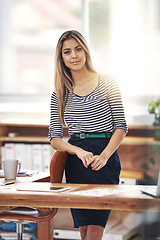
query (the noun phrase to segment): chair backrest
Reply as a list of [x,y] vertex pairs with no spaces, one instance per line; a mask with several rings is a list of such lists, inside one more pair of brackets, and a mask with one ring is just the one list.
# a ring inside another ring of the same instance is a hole
[[61,183],[62,181],[64,171],[67,157],[67,153],[64,151],[62,151],[56,150],[51,159],[50,166],[50,182],[53,183]]

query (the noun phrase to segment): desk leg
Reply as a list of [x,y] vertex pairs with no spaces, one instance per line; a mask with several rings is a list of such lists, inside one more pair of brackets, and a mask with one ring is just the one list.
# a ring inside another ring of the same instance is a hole
[[53,217],[52,219],[48,221],[40,222],[38,223],[38,227],[37,232],[38,240],[53,240]]

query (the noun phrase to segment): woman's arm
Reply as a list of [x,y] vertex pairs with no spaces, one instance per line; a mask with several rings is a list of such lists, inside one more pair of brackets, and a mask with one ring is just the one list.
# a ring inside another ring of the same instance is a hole
[[128,130],[125,118],[123,106],[121,97],[121,93],[117,82],[114,78],[108,78],[106,82],[106,86],[107,86],[106,90],[106,94],[112,115],[113,122],[113,126],[115,130],[108,144],[101,154],[93,157],[87,162],[88,166],[90,163],[92,168],[94,170],[100,170],[107,162],[110,157],[117,149],[121,143],[125,136],[128,131]]
[[93,153],[86,151],[80,148],[69,143],[64,141],[60,138],[52,138],[51,141],[51,146],[56,150],[60,150],[65,151],[70,154],[74,155],[78,155],[76,156],[81,159],[85,167],[87,168],[88,166],[87,161],[88,163],[89,159],[93,157]]
[[87,161],[88,166],[89,165],[91,164],[92,169],[98,171],[96,170],[100,170],[107,162],[110,157],[117,149],[121,143],[124,138],[126,134],[125,130],[121,129],[116,129],[111,138],[108,144],[101,154],[100,155],[96,155],[91,158]]

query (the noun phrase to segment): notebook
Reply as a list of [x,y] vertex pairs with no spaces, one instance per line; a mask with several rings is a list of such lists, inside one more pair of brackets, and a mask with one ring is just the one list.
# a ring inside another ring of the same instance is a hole
[[160,169],[159,172],[157,183],[157,187],[152,189],[153,188],[147,189],[147,187],[144,191],[144,189],[142,190],[140,190],[144,193],[157,198],[160,198]]

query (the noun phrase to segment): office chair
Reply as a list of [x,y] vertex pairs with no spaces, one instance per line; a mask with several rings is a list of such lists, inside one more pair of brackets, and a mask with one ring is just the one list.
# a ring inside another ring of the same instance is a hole
[[[23,224],[30,222],[41,222],[49,220],[53,218],[57,212],[58,208],[51,208],[46,211],[47,210],[46,208],[44,212],[42,208],[25,207],[16,207],[16,208],[9,210],[0,213],[0,219],[7,222],[12,222],[16,223],[16,227],[17,237],[18,240],[22,240],[23,238]],[[65,165],[67,157],[67,153],[63,151],[56,151],[53,155],[51,159],[50,166],[50,182],[53,183],[61,183],[62,181]]]

